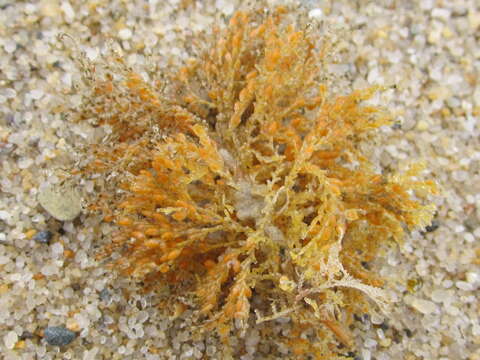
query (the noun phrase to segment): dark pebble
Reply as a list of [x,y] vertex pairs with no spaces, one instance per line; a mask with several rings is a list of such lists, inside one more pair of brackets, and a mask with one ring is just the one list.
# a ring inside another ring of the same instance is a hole
[[386,322],[382,322],[382,324],[380,324],[380,327],[383,331],[387,331],[389,328],[388,324]]
[[58,326],[54,326],[48,327],[44,330],[44,337],[48,344],[55,346],[64,346],[70,344],[75,338],[77,336],[75,332],[69,330],[64,327]]
[[49,244],[52,238],[53,238],[53,234],[51,231],[45,230],[37,233],[33,238],[34,241],[44,244]]
[[364,323],[369,321],[370,319],[370,318],[368,314],[358,315],[359,314],[354,314],[354,319],[357,321]]
[[31,339],[35,336],[34,334],[28,331],[23,331],[20,337],[20,340]]
[[431,224],[427,226],[426,225],[425,232],[432,232],[438,229],[439,227],[439,222],[435,220],[433,220]]
[[400,122],[396,122],[392,125],[392,129],[397,130],[401,129],[402,127],[402,123]]
[[99,294],[100,299],[104,302],[108,303],[110,301],[111,297],[111,295],[108,289],[106,288],[104,288]]
[[366,269],[366,270],[370,270],[371,267],[370,266],[369,262],[363,261],[361,263],[362,267]]

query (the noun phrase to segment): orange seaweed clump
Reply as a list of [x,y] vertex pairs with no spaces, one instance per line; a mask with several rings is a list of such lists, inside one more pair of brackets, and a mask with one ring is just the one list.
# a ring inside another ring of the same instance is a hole
[[162,284],[171,287],[172,296],[191,294],[198,319],[205,329],[215,329],[226,345],[234,329],[245,330],[256,313],[257,323],[290,316],[295,331],[300,334],[306,326],[317,329],[316,344],[312,345],[301,339],[286,340],[295,354],[315,353],[318,359],[338,353],[337,345],[351,346],[354,342],[346,324],[351,314],[365,307],[369,298],[382,307],[388,302],[381,289],[382,281],[361,265],[376,258],[382,245],[403,239],[406,231],[429,225],[434,209],[426,200],[436,190],[434,182],[419,179],[421,166],[413,166],[404,173],[387,175],[376,172],[362,146],[380,126],[390,124],[390,119],[385,110],[363,104],[379,89],[373,87],[344,96],[333,96],[320,78],[327,48],[318,48],[315,34],[287,22],[288,9],[278,8],[267,15],[261,11],[237,12],[224,30],[215,29],[212,46],[172,76],[164,89],[156,89],[126,67],[115,68],[121,77],[106,76],[92,81],[93,95],[80,112],[83,118],[95,117],[111,127],[111,139],[95,147],[96,162],[91,163],[90,170],[109,174],[111,182],[102,195],[107,197],[106,215],[114,217],[119,230],[107,252],[118,251],[123,255],[113,264],[124,273],[144,281],[147,286]]

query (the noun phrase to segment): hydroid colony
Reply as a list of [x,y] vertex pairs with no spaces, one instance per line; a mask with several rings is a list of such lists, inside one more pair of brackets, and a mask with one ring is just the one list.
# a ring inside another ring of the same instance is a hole
[[[380,126],[391,124],[386,110],[361,104],[378,90],[374,87],[342,96],[331,95],[319,76],[327,47],[316,49],[317,35],[285,21],[288,9],[278,8],[268,14],[262,11],[237,12],[224,30],[214,30],[211,46],[160,84],[146,82],[139,74],[128,68],[120,57],[112,56],[110,64],[98,67],[84,62],[85,79],[90,88],[77,114],[79,119],[92,119],[111,128],[110,138],[92,148],[95,159],[83,172],[101,173],[110,180],[92,206],[118,225],[118,232],[104,252],[122,254],[113,264],[121,273],[140,280],[148,287],[168,286],[170,290],[169,303],[174,308],[179,295],[188,295],[198,324],[204,329],[215,329],[227,348],[229,337],[243,332],[255,318],[258,323],[288,316],[292,321],[292,333],[284,341],[297,357],[311,355],[323,358],[338,355],[338,346],[351,346],[353,341],[348,329],[352,314],[366,311],[373,301],[382,307],[386,300],[380,288],[382,281],[362,265],[375,259],[381,247],[393,241],[400,242],[406,231],[430,224],[434,208],[425,201],[436,190],[433,182],[419,180],[420,166],[414,166],[402,174],[378,174],[361,146]],[[298,336],[307,328],[315,329],[309,339]]]

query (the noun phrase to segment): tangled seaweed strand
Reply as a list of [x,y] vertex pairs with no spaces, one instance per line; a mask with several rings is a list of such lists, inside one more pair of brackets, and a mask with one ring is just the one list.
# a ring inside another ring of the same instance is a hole
[[[381,288],[382,280],[361,265],[376,259],[381,247],[402,240],[406,231],[430,224],[434,208],[426,202],[429,195],[436,192],[435,183],[418,178],[422,167],[417,165],[400,174],[378,174],[361,146],[380,126],[390,124],[391,120],[386,110],[364,104],[379,88],[373,87],[344,96],[333,96],[319,79],[327,47],[316,49],[316,35],[284,21],[289,9],[279,7],[267,15],[262,11],[237,12],[224,30],[214,29],[212,46],[161,84],[149,84],[114,55],[101,72],[88,63],[86,81],[91,88],[77,114],[79,119],[92,119],[111,128],[110,138],[92,149],[95,159],[85,170],[109,176],[109,186],[101,193],[92,209],[100,209],[108,219],[113,219],[120,229],[104,253],[121,253],[113,267],[150,287],[169,286],[173,305],[177,296],[190,294],[202,329],[216,330],[226,347],[232,331],[245,330],[256,312],[257,323],[283,317],[291,317],[293,329],[286,343],[298,358],[307,353],[321,359],[338,353],[337,345],[351,346],[354,342],[347,327],[354,312],[364,312],[373,301],[383,308],[388,300]],[[294,336],[308,327],[315,329],[315,342]]]

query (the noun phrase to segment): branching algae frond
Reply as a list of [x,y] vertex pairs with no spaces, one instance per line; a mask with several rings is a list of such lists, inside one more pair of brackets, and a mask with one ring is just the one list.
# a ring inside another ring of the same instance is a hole
[[[261,322],[281,317],[291,317],[293,331],[285,341],[297,357],[313,355],[321,359],[339,352],[336,345],[350,346],[353,341],[348,328],[353,313],[365,311],[372,302],[381,307],[386,303],[381,280],[361,265],[376,258],[382,244],[401,241],[406,231],[430,224],[434,207],[426,204],[428,196],[436,191],[433,181],[419,181],[420,166],[413,166],[406,173],[389,175],[377,173],[360,145],[379,127],[391,123],[386,110],[362,104],[378,90],[374,87],[344,96],[333,96],[319,79],[326,49],[315,49],[316,36],[285,22],[287,9],[278,8],[266,16],[263,12],[236,12],[225,30],[215,30],[211,47],[162,83],[150,84],[126,66],[121,58],[114,56],[101,70],[85,62],[86,81],[92,88],[77,115],[84,119],[94,118],[112,128],[110,138],[94,148],[96,159],[88,167],[88,171],[104,173],[110,180],[95,205],[109,218],[114,220],[120,229],[105,253],[122,253],[114,265],[123,273],[142,280],[147,286],[170,286],[172,306],[177,295],[191,295],[197,320],[203,329],[215,329],[227,347],[229,336],[249,326],[249,319]],[[313,329],[313,339],[294,337],[308,327]]]

